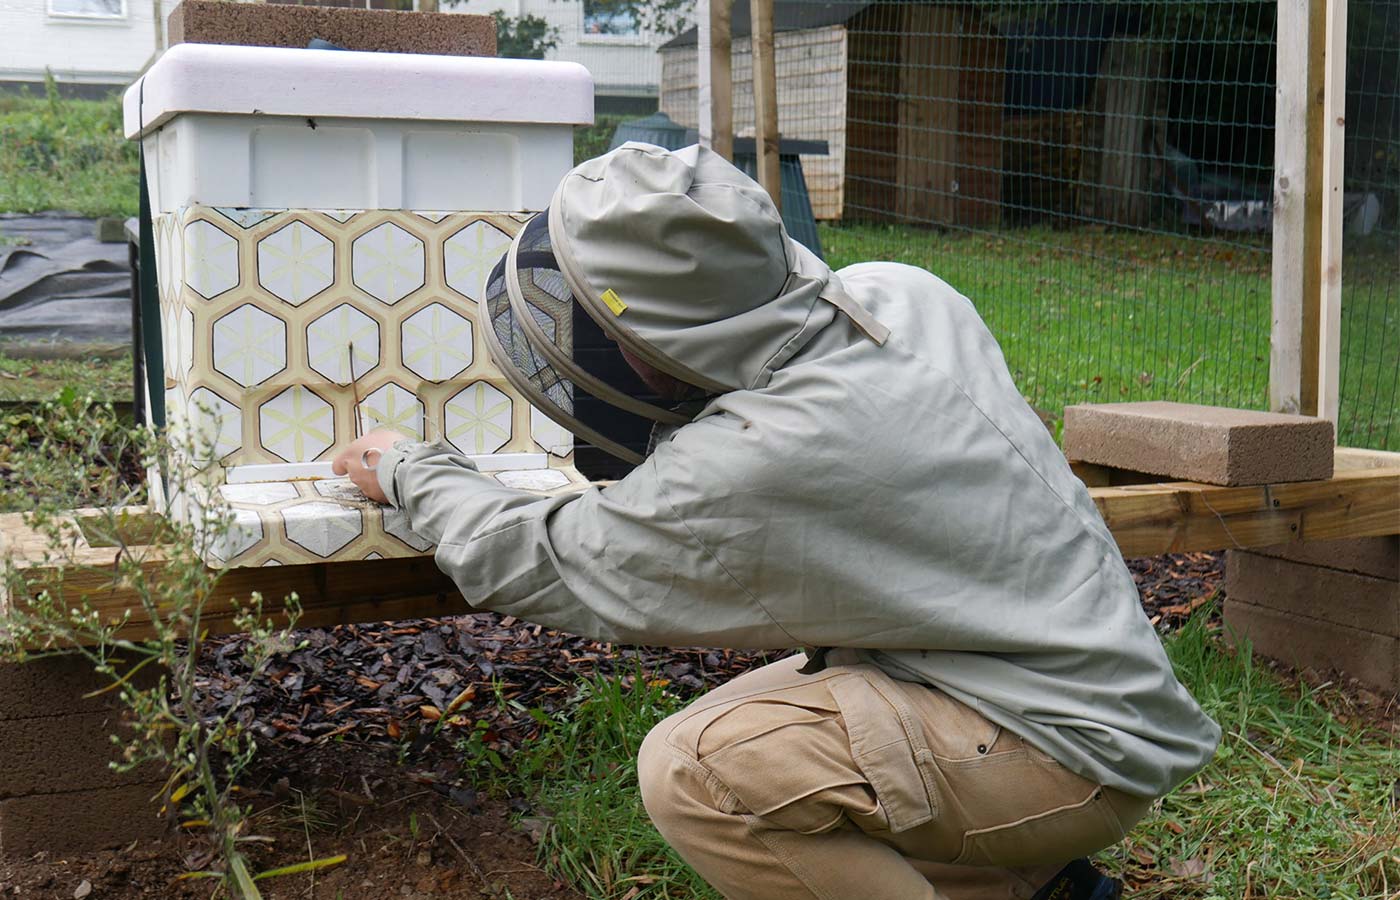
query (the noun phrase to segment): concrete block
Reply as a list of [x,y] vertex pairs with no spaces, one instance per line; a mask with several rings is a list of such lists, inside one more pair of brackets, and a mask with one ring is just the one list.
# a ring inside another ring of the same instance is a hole
[[468,56],[496,56],[496,34],[494,21],[490,16],[459,14],[408,12],[253,3],[229,3],[222,0],[186,0],[171,12],[168,22],[169,43],[201,43],[294,48],[304,48],[316,37],[349,50]]
[[159,768],[150,766],[123,773],[113,772],[108,763],[118,758],[118,748],[110,739],[125,727],[115,710],[78,715],[12,720],[0,724],[0,799],[65,791],[88,790],[150,781],[161,776]]
[[1334,451],[1333,426],[1326,419],[1158,401],[1110,404],[1086,404],[1066,407],[1062,443],[1070,461],[1092,463],[1183,480],[1230,486],[1328,479],[1332,476]]
[[1392,581],[1400,581],[1400,535],[1321,541],[1299,541],[1256,549],[1251,552],[1310,565],[1346,571]]
[[1378,690],[1400,693],[1400,639],[1338,624],[1239,601],[1231,597],[1226,602],[1224,613],[1225,622],[1237,635],[1248,638],[1256,652],[1294,666],[1324,671],[1337,670]]
[[0,800],[0,856],[28,856],[43,850],[52,853],[84,852],[125,846],[134,840],[159,838],[166,831],[166,823],[158,815],[162,803],[156,798],[164,787],[163,780],[80,791],[34,795]]
[[[121,706],[118,691],[111,691],[94,697],[86,696],[111,685],[111,679],[94,673],[92,664],[85,658],[77,655],[33,658],[25,663],[0,663],[0,723],[15,719],[74,715],[112,709]],[[158,681],[158,669],[148,665],[134,677],[133,683],[140,687],[152,687]],[[4,748],[0,745],[0,759]]]
[[1227,554],[1225,593],[1230,599],[1390,637],[1400,638],[1400,582],[1326,568],[1240,551],[1232,551]]

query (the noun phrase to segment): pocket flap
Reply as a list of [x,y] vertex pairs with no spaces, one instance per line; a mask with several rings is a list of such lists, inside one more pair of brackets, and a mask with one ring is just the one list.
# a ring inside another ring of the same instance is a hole
[[924,742],[919,725],[901,699],[878,689],[864,673],[838,677],[829,681],[829,689],[840,708],[848,732],[854,761],[873,789],[886,815],[892,832],[900,832],[931,821],[938,812],[937,790],[931,775],[934,759]]

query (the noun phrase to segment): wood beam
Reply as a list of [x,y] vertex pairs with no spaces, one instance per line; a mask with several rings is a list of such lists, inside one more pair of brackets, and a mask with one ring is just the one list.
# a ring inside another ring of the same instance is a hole
[[1344,196],[1343,192],[1345,136],[1347,0],[1326,0],[1325,71],[1321,137],[1322,149],[1321,191],[1323,196],[1319,304],[1317,415],[1338,424],[1339,420],[1340,379],[1341,307]]
[[1270,409],[1279,412],[1310,415],[1318,414],[1318,366],[1321,355],[1320,332],[1323,246],[1323,138],[1324,134],[1327,0],[1278,0],[1277,83],[1273,196],[1272,317],[1270,369]]
[[[1329,480],[1244,487],[1225,487],[1186,482],[1122,484],[1089,487],[1089,493],[1125,557],[1181,552],[1259,547],[1304,540],[1322,540],[1400,534],[1400,453],[1338,448],[1335,476]],[[233,630],[234,602],[258,592],[265,598],[264,614],[279,620],[288,594],[297,593],[303,610],[300,625],[307,627],[461,614],[471,611],[452,582],[437,569],[431,554],[412,558],[228,569],[219,581],[205,611],[205,624],[214,634]],[[70,561],[63,567],[45,557],[48,539],[25,524],[23,514],[0,514],[0,557],[17,561],[35,592],[49,584],[61,585],[65,602],[84,600],[109,621],[129,612],[132,617],[123,635],[135,638],[151,636],[151,624],[132,585],[116,576],[117,548],[91,545],[79,520],[99,512],[81,509],[71,516],[74,538]],[[121,550],[153,578],[158,578],[165,559],[160,547],[136,545]],[[141,507],[129,511],[132,538],[139,537],[150,516]],[[1089,480],[1130,481],[1136,476],[1116,477],[1096,466]],[[17,599],[0,595],[0,611]]]
[[733,82],[732,27],[732,12],[733,0],[711,0],[711,65],[712,147],[714,151],[729,160],[733,160],[734,110],[732,91]]
[[755,131],[758,179],[781,212],[781,188],[780,143],[777,96],[777,77],[774,40],[773,0],[749,0],[752,16],[752,46],[753,84],[755,107]]

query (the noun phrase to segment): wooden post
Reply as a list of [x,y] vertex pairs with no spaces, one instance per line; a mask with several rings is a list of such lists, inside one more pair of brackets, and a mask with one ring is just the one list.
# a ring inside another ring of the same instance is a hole
[[1317,415],[1318,408],[1323,241],[1323,142],[1328,0],[1278,0],[1278,28],[1273,227],[1271,355],[1270,360],[1270,409],[1281,412]]
[[710,0],[711,49],[710,66],[711,71],[712,137],[712,149],[723,157],[732,161],[733,155],[734,113],[732,94],[732,12],[733,0]]
[[1328,0],[1326,22],[1326,62],[1322,141],[1322,192],[1324,197],[1319,328],[1318,401],[1317,415],[1338,423],[1339,400],[1343,219],[1347,14],[1347,0]]
[[711,0],[697,0],[695,7],[697,26],[696,90],[698,143],[704,147],[711,148],[713,130],[711,85],[712,81],[711,62],[711,46],[712,42],[711,21]]
[[753,81],[755,108],[755,137],[759,180],[781,212],[781,179],[777,92],[777,78],[773,26],[773,0],[751,0]]

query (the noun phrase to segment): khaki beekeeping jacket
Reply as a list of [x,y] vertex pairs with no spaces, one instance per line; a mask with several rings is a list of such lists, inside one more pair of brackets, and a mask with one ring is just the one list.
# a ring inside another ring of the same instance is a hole
[[592,309],[609,289],[626,307],[610,325],[673,371],[718,392],[692,421],[666,434],[643,464],[616,485],[548,499],[499,485],[446,444],[399,444],[379,465],[381,484],[418,533],[437,543],[436,560],[473,604],[598,639],[633,643],[747,648],[848,647],[896,678],[934,685],[1022,736],[1078,774],[1138,796],[1160,796],[1209,761],[1220,733],[1175,677],[1110,533],[1046,429],[1013,384],[999,347],[969,301],[926,270],[886,262],[855,265],[835,273],[784,234],[776,212],[758,187],[713,153],[628,145],[567,175],[551,205],[551,237],[576,295]]

